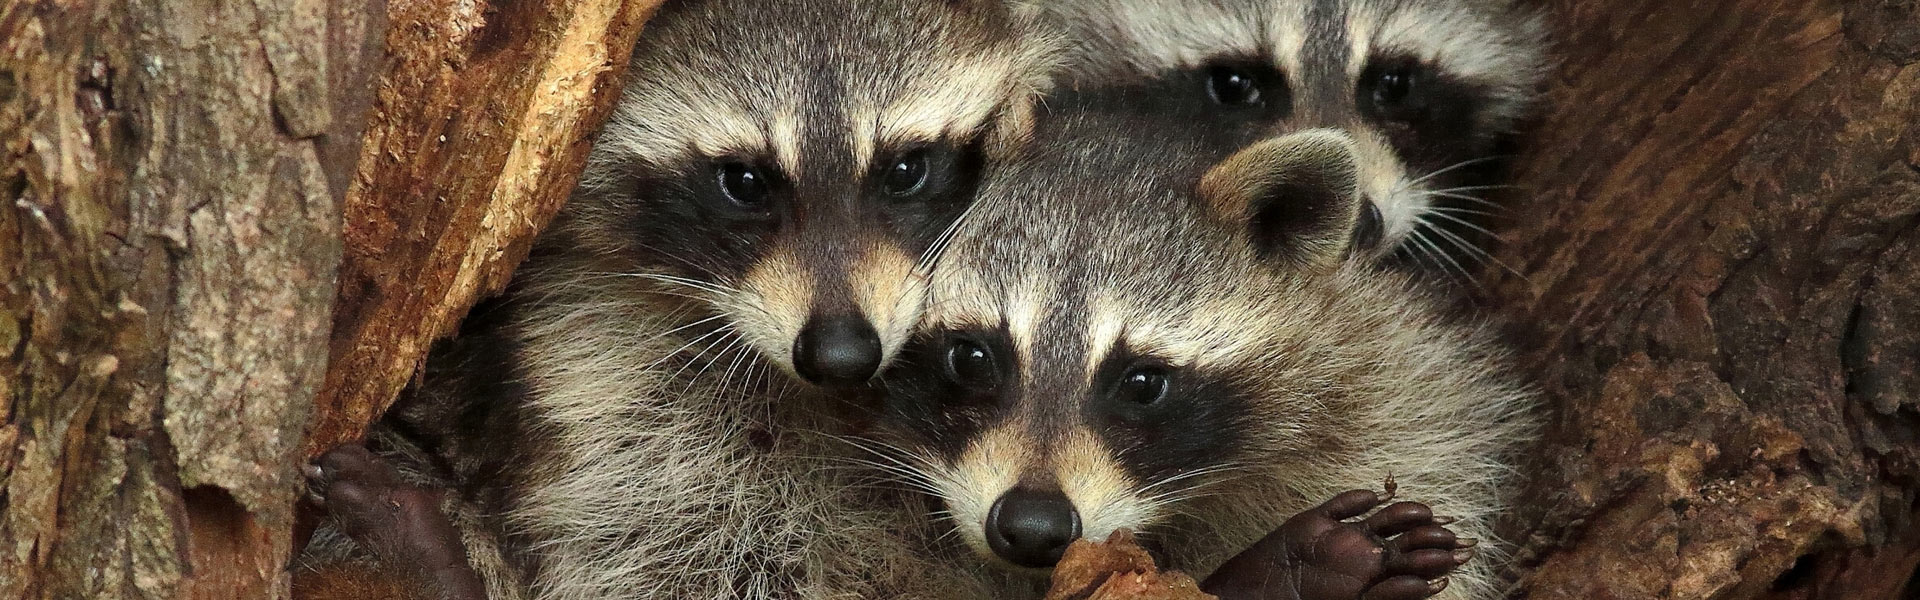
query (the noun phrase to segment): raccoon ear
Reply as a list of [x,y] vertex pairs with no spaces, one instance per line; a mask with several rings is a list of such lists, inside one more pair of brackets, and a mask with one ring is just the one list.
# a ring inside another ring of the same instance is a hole
[[1356,151],[1351,137],[1337,130],[1315,129],[1266,140],[1243,149],[1203,175],[1197,192],[1221,218],[1245,226],[1252,244],[1263,256],[1307,266],[1328,266],[1342,259],[1352,241],[1360,206],[1357,190]]

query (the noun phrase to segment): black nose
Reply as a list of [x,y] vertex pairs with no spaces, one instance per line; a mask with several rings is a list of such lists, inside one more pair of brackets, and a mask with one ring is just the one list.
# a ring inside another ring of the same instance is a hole
[[1071,501],[1059,491],[1040,491],[1016,487],[999,498],[990,510],[985,526],[985,534],[989,547],[1000,557],[1016,565],[1032,568],[1048,568],[1058,562],[1068,545],[1080,536],[1080,521]]
[[855,315],[843,315],[832,317],[813,317],[802,329],[794,344],[793,361],[795,371],[804,379],[817,385],[850,385],[863,383],[874,376],[881,363],[881,346],[876,330],[862,317]]

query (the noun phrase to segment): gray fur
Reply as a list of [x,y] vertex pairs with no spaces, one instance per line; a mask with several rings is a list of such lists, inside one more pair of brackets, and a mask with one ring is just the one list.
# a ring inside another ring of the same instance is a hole
[[[1442,264],[1449,248],[1485,260],[1467,239],[1447,229],[1468,233],[1477,228],[1466,215],[1485,207],[1444,210],[1460,196],[1484,197],[1483,188],[1467,185],[1444,185],[1446,178],[1428,178],[1436,172],[1451,172],[1457,161],[1489,159],[1496,139],[1510,134],[1532,111],[1547,69],[1544,24],[1536,10],[1510,0],[1014,0],[1061,30],[1072,45],[1063,87],[1074,89],[1139,86],[1179,71],[1201,69],[1222,58],[1264,60],[1287,77],[1294,107],[1292,115],[1258,128],[1261,136],[1321,127],[1343,128],[1355,137],[1362,151],[1362,189],[1381,211],[1385,236],[1375,255],[1383,256],[1396,251],[1467,274],[1459,263]],[[1422,164],[1391,140],[1395,133],[1358,116],[1353,108],[1358,79],[1370,56],[1408,56],[1447,73],[1449,77],[1475,89],[1478,100],[1467,136],[1446,136],[1441,143],[1472,148],[1442,164]],[[1160,123],[1161,128],[1193,126],[1183,116]]]
[[[924,498],[886,483],[857,439],[861,410],[787,378],[792,332],[807,315],[806,271],[864,268],[883,241],[860,247],[865,254],[801,256],[769,246],[737,274],[686,266],[675,248],[640,247],[625,230],[663,190],[634,184],[633,172],[660,172],[739,155],[763,157],[804,181],[852,180],[868,173],[861,156],[889,143],[946,135],[979,136],[997,153],[1017,145],[1050,64],[1049,41],[995,0],[678,0],[661,8],[634,54],[629,85],[592,152],[583,182],[486,322],[436,353],[426,378],[382,425],[375,444],[420,481],[443,482],[462,493],[449,507],[465,530],[471,556],[497,598],[548,600],[627,598],[994,598],[1003,580],[943,553]],[[927,262],[907,258],[897,270],[855,284],[874,298],[854,298],[894,347],[918,318]],[[862,241],[882,236],[850,227],[845,238]],[[309,562],[330,558],[317,546]]]
[[[1260,256],[1247,241],[1244,218],[1217,210],[1218,199],[1198,191],[1206,143],[1177,137],[1142,141],[1152,128],[1109,115],[1080,115],[1041,132],[1036,155],[989,180],[978,210],[936,274],[926,328],[1005,328],[1012,336],[1021,377],[967,448],[955,454],[928,445],[905,426],[891,438],[914,479],[936,490],[955,516],[953,527],[989,562],[980,532],[985,507],[1023,477],[1054,477],[1078,507],[1086,535],[1099,539],[1118,526],[1162,541],[1176,566],[1202,575],[1291,516],[1347,489],[1376,489],[1391,474],[1405,499],[1430,503],[1437,513],[1460,517],[1453,530],[1487,541],[1482,556],[1457,573],[1442,599],[1498,599],[1494,566],[1504,560],[1504,545],[1492,541],[1491,523],[1505,506],[1512,453],[1533,431],[1533,396],[1504,374],[1504,351],[1480,328],[1449,322],[1413,282],[1352,257],[1315,265]],[[1228,377],[1256,393],[1239,422],[1248,430],[1218,461],[1173,479],[1138,480],[1111,466],[1157,450],[1151,445],[1115,449],[1074,439],[1095,439],[1099,423],[1059,424],[1082,418],[1094,363],[1117,339],[1135,351]],[[1300,153],[1271,152],[1208,174],[1210,190],[1225,176],[1259,180],[1286,176],[1260,169],[1296,163]]]

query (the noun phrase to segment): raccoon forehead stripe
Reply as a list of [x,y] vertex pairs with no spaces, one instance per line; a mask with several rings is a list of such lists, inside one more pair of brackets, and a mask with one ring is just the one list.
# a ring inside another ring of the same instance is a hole
[[1088,305],[1088,326],[1086,330],[1086,361],[1084,366],[1087,382],[1091,384],[1091,378],[1115,347],[1123,334],[1127,333],[1130,315],[1124,302],[1102,295],[1091,300]]
[[801,118],[793,111],[782,111],[772,118],[768,127],[770,144],[774,152],[776,160],[788,178],[799,178],[802,174],[801,168],[804,163],[800,149],[802,143]]
[[704,156],[720,156],[730,154],[751,154],[766,151],[771,145],[758,117],[717,105],[709,99],[689,95],[690,91],[671,89],[667,86],[631,85],[594,147],[614,154],[664,162],[693,153]]
[[1366,3],[1359,4],[1348,8],[1348,17],[1345,21],[1343,29],[1347,40],[1344,71],[1349,80],[1357,80],[1372,57],[1374,47],[1377,42],[1376,35],[1383,20],[1390,17],[1377,5]]
[[[1054,294],[1054,282],[1044,274],[1033,273],[1026,276],[1018,287],[1007,292],[1005,304],[1001,308],[1002,316],[1006,323],[1009,336],[1018,357],[1033,357],[1037,337],[1042,334],[1041,325],[1048,315]],[[1033,373],[1033,360],[1018,360],[1023,378],[1030,378]]]
[[986,121],[1011,96],[1021,92],[1014,65],[1002,57],[971,56],[952,61],[942,72],[927,74],[914,89],[907,90],[881,112],[879,140],[883,146],[895,146],[938,139],[945,135],[973,131]]
[[849,124],[849,146],[853,152],[854,159],[853,164],[863,167],[872,165],[875,159],[880,117],[877,110],[869,104],[863,102],[847,108],[847,116]]
[[1303,56],[1307,38],[1307,2],[1274,2],[1268,16],[1270,25],[1267,35],[1272,52],[1285,73],[1300,73],[1305,69]]
[[1366,26],[1365,38],[1375,50],[1404,54],[1442,66],[1447,72],[1466,79],[1512,89],[1496,92],[1507,95],[1524,95],[1543,69],[1541,56],[1532,48],[1536,24],[1520,17],[1510,26],[1499,25],[1489,13],[1454,3],[1428,3],[1408,6],[1388,13],[1370,15],[1365,19],[1354,19],[1354,26]]
[[1230,364],[1247,352],[1246,345],[1264,338],[1247,333],[1253,331],[1268,331],[1280,324],[1273,307],[1248,302],[1229,293],[1215,297],[1199,299],[1176,319],[1139,321],[1128,324],[1126,342],[1129,346],[1153,353],[1178,366],[1204,369],[1223,364]]

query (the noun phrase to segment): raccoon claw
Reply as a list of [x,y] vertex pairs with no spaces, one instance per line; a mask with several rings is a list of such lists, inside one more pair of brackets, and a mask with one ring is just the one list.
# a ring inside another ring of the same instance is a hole
[[463,540],[441,508],[441,492],[405,483],[389,464],[360,445],[348,444],[334,448],[303,469],[309,480],[309,497],[325,510],[330,522],[384,564],[423,579],[422,587],[435,590],[442,600],[484,600],[486,596],[483,584],[468,562]]
[[309,496],[318,505],[328,510],[342,526],[378,525],[370,521],[391,520],[390,516],[380,516],[380,512],[372,509],[377,505],[393,505],[393,499],[381,497],[403,488],[396,473],[376,456],[359,444],[347,444],[335,448],[309,464],[302,466],[307,479]]
[[1360,489],[1342,493],[1323,504],[1290,518],[1281,527],[1220,567],[1202,585],[1202,590],[1226,600],[1424,600],[1448,586],[1448,574],[1472,558],[1475,540],[1460,538],[1443,526],[1455,520],[1435,517],[1430,507],[1417,502],[1396,502],[1360,518],[1389,500],[1393,485],[1386,495]]

